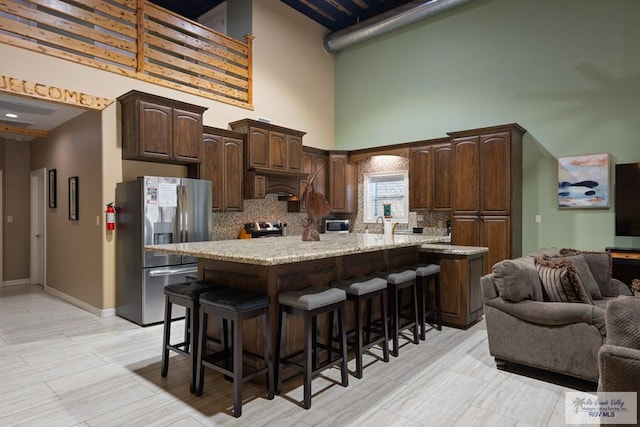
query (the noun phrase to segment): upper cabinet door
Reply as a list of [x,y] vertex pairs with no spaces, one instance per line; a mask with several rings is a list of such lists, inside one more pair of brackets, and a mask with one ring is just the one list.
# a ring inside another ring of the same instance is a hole
[[212,211],[216,212],[220,212],[224,210],[224,196],[223,191],[224,187],[223,164],[222,140],[221,136],[205,133],[203,136],[203,161],[201,167],[200,179],[208,180],[212,181]]
[[275,169],[286,170],[287,166],[287,141],[284,133],[269,131],[269,168]]
[[173,125],[172,114],[173,108],[144,101],[139,101],[139,111],[140,115],[139,132],[137,139],[139,143],[139,156],[151,158],[155,158],[159,160],[170,160],[172,157],[172,151]]
[[200,163],[202,158],[202,115],[188,111],[175,108],[173,110],[173,159],[177,161],[188,163]]
[[330,188],[328,200],[332,208],[332,212],[341,213],[348,213],[355,212],[357,208],[357,167],[348,163],[348,154],[329,154],[329,164]]
[[252,127],[251,126],[248,138],[247,150],[247,168],[260,167],[268,167],[269,163],[269,130]]
[[326,196],[327,194],[327,176],[328,172],[327,161],[327,156],[319,154],[314,156],[313,163],[313,173],[317,175],[314,182],[314,186],[316,190]]
[[287,135],[287,158],[288,170],[294,172],[301,172],[303,167],[302,162],[302,155],[303,151],[302,138],[295,136],[291,135]]
[[433,163],[432,161],[433,169],[432,209],[435,211],[448,211],[451,209],[452,177],[452,151],[450,143],[433,145]]
[[224,181],[225,195],[225,210],[228,212],[238,212],[243,211],[243,184],[244,180],[243,161],[243,150],[244,140],[225,137],[223,141],[225,165],[224,170],[225,177]]
[[193,171],[197,169],[196,165],[201,163],[203,154],[203,130],[202,115],[206,108],[136,91],[131,91],[117,98],[121,105],[122,143],[122,158],[128,160],[140,160],[178,164],[191,166]]
[[511,146],[510,135],[509,131],[490,135],[482,135],[480,138],[480,159],[481,163],[480,176],[481,211],[483,215],[506,215],[510,214],[511,208],[511,154],[510,150]]
[[433,148],[429,146],[411,149],[409,161],[409,210],[423,209],[427,210],[432,208],[432,193],[434,185],[432,161],[433,153]]
[[454,171],[452,209],[454,215],[478,215],[479,209],[479,137],[454,138],[452,142],[453,154],[453,169]]

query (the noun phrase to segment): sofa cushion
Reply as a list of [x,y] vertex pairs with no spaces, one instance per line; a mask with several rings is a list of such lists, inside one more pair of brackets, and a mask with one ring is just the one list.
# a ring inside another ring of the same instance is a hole
[[585,290],[582,284],[575,268],[571,262],[565,259],[535,258],[535,263],[542,285],[544,291],[548,300],[554,302],[571,302],[593,304],[589,295]]
[[571,256],[581,254],[583,255],[598,286],[603,297],[608,297],[615,296],[611,286],[612,270],[612,262],[610,254],[611,253],[599,251],[582,251],[575,249],[563,248],[559,251],[561,256]]
[[640,298],[627,296],[622,296],[611,299],[607,306],[605,318],[607,331],[607,342],[608,344],[640,350]]
[[543,301],[542,289],[536,268],[532,258],[527,257],[511,259],[501,261],[494,265],[493,269],[494,281],[501,297],[506,300],[514,302],[519,302],[525,300]]
[[592,300],[602,300],[603,298],[599,287],[595,279],[583,254],[576,254],[578,255],[567,256],[563,258],[552,258],[555,260],[559,260],[564,259],[572,263],[577,273],[584,288],[590,296]]

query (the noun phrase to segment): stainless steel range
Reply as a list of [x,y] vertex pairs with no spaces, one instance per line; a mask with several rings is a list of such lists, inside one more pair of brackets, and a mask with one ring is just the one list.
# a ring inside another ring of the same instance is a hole
[[285,234],[286,227],[286,223],[276,222],[260,221],[256,221],[258,222],[245,223],[244,228],[247,233],[251,235],[252,238],[273,237],[279,237]]

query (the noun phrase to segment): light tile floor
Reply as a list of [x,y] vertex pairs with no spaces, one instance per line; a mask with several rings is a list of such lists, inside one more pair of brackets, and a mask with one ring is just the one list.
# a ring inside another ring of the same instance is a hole
[[[118,317],[99,318],[45,292],[38,286],[0,287],[0,426],[146,426],[155,425],[200,426],[426,426],[564,426],[564,392],[576,390],[592,390],[595,386],[542,372],[518,368],[519,373],[497,371],[488,350],[484,321],[466,330],[449,328],[429,332],[426,341],[417,346],[407,342],[401,349],[399,357],[386,364],[372,356],[367,357],[364,378],[359,380],[351,376],[349,388],[339,386],[339,370],[332,370],[313,380],[312,409],[301,409],[302,387],[300,379],[284,382],[283,393],[272,401],[265,399],[263,387],[249,383],[244,390],[243,416],[236,420],[231,414],[231,385],[214,372],[207,371],[203,397],[189,394],[187,359],[176,355],[171,358],[168,378],[160,377],[161,325],[143,328]],[[351,359],[350,370],[356,367]]]

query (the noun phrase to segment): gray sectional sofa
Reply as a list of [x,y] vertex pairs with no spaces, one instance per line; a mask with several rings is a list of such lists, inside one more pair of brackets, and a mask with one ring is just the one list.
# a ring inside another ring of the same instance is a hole
[[[608,253],[585,252],[545,248],[527,256],[497,263],[493,268],[493,272],[481,278],[485,318],[490,354],[495,358],[498,368],[503,368],[508,361],[564,374],[594,382],[598,381],[598,353],[606,338],[605,310],[609,301],[621,295],[632,295],[630,288],[622,282],[611,278],[611,265]],[[543,272],[546,268],[557,282],[569,290],[582,289],[578,295],[569,295],[569,301],[578,299],[583,302],[551,302],[554,298],[553,279],[548,279]]]
[[640,410],[640,297],[621,297],[607,306],[605,318],[607,325],[607,343],[600,348],[599,357],[599,375],[598,392],[636,392],[636,405]]

